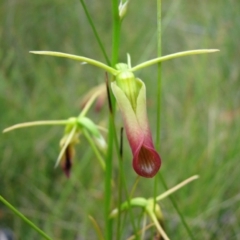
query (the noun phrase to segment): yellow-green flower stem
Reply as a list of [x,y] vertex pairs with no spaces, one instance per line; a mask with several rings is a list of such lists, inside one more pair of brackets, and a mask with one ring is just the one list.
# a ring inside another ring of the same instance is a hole
[[130,197],[132,197],[133,196],[137,186],[140,180],[140,176],[138,175],[134,183],[130,193]]
[[36,231],[45,239],[50,240],[53,238],[51,238],[44,232],[40,229],[32,222],[21,213],[13,206],[6,200],[0,195],[0,201],[5,205],[13,212],[25,222]]
[[107,169],[106,168],[105,162],[104,161],[100,153],[97,148],[95,143],[93,141],[89,133],[84,128],[82,131],[84,136],[85,136],[89,143],[97,158],[103,170]]
[[93,217],[89,215],[90,216],[88,216],[93,225],[94,228],[97,234],[99,240],[104,240],[104,237],[100,228],[100,227],[97,222]]
[[87,102],[86,104],[79,115],[79,117],[83,117],[85,116],[92,105],[94,101],[101,93],[101,89],[99,89],[99,90],[95,92]]

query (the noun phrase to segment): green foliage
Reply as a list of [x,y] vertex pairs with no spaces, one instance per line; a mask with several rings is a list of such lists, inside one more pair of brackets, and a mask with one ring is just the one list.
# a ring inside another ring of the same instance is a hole
[[[204,48],[219,48],[222,52],[213,55],[197,56],[173,60],[163,63],[162,92],[162,115],[161,156],[164,162],[161,169],[170,187],[193,174],[200,174],[200,179],[176,193],[176,199],[193,232],[196,239],[237,239],[239,235],[239,222],[240,216],[239,203],[239,152],[240,88],[238,80],[240,74],[238,57],[240,49],[238,35],[240,28],[238,11],[240,3],[236,0],[222,1],[173,1],[163,2],[163,55],[189,49]],[[102,70],[94,69],[90,66],[64,59],[30,55],[29,50],[55,50],[89,57],[104,62],[102,54],[95,40],[79,2],[63,1],[28,1],[24,0],[12,1],[4,1],[0,2],[0,110],[1,114],[0,129],[20,122],[47,119],[66,119],[79,113],[81,97],[97,82],[102,82],[105,78]],[[59,152],[59,140],[62,135],[62,127],[45,126],[20,130],[0,136],[0,194],[38,226],[56,239],[73,239],[77,236],[87,239],[95,239],[96,235],[87,214],[91,214],[102,227],[103,178],[102,171],[85,139],[78,146],[71,178],[67,180],[61,170],[53,168]],[[136,2],[132,0],[128,6],[128,12],[122,24],[122,33],[120,47],[120,60],[124,62],[128,51],[131,55],[133,66],[156,56],[156,26],[155,3],[143,1]],[[97,27],[107,53],[110,53],[111,33],[110,7],[100,1],[88,1],[87,5],[95,23],[100,23]],[[38,239],[38,235],[23,222],[0,204],[0,226],[11,227],[19,239]],[[186,233],[174,209],[169,201],[163,200],[161,205],[165,218],[165,224],[171,239],[186,239]],[[156,80],[157,72],[154,66],[138,72],[138,76],[146,81],[151,127],[154,134]],[[129,176],[128,188],[132,187],[135,174],[129,170],[131,165],[131,157],[128,146],[124,146],[124,170]],[[153,180],[140,181],[137,194],[141,196],[152,197]],[[96,123],[108,112],[106,106],[100,114],[89,113]],[[132,231],[128,226],[123,226],[126,231]],[[163,192],[163,188],[159,185],[158,192]],[[112,163],[117,168],[117,160]]]

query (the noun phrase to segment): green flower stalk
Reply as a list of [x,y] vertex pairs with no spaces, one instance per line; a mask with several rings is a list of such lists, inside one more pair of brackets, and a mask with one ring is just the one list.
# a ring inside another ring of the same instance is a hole
[[30,53],[45,55],[68,58],[79,61],[88,63],[101,68],[115,76],[115,80],[111,84],[112,91],[116,99],[122,114],[129,144],[131,148],[133,157],[132,165],[138,175],[149,178],[155,176],[161,165],[161,159],[154,146],[147,116],[146,105],[146,88],[144,82],[137,78],[135,76],[133,72],[148,66],[164,61],[179,57],[190,55],[215,52],[219,50],[213,49],[204,49],[202,50],[195,50],[177,53],[157,58],[147,61],[132,68],[130,62],[130,58],[128,55],[128,64],[120,63],[116,64],[115,68],[110,67],[105,64],[89,58],[57,52],[41,51],[33,51]]
[[94,87],[84,95],[82,101],[81,99],[80,107],[82,108],[86,107],[85,106],[91,98],[93,94],[99,93],[99,95],[96,99],[95,108],[93,109],[97,112],[99,112],[102,108],[104,105],[107,98],[106,84],[104,83],[102,83],[97,86]]

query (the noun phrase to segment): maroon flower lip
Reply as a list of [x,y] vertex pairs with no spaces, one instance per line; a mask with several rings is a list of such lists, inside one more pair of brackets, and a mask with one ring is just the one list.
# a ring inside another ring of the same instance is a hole
[[73,150],[71,145],[68,145],[63,156],[63,158],[61,162],[62,162],[62,168],[65,174],[68,178],[70,177],[70,173],[72,166],[73,153]]
[[156,175],[160,168],[161,164],[161,160],[159,155],[155,150],[154,148],[141,145],[139,149],[134,153],[133,158],[133,167],[137,174],[143,177],[150,178]]
[[134,169],[137,174],[143,177],[150,178],[155,176],[159,170],[161,165],[161,159],[159,155],[155,149],[153,143],[151,133],[148,122],[146,107],[146,93],[145,84],[139,79],[135,79],[138,88],[138,92],[133,108],[132,100],[129,99],[121,88],[114,81],[112,84],[112,90],[122,114],[124,122],[124,126],[126,130],[126,134],[132,151],[133,156],[133,160],[132,164]]

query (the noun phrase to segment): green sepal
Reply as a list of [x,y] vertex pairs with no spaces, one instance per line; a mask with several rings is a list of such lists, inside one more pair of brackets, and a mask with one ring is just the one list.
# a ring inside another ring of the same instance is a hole
[[97,138],[100,138],[101,136],[101,135],[98,129],[96,124],[93,121],[86,117],[79,117],[77,120],[77,121],[81,128],[82,127],[88,130],[91,134]]

